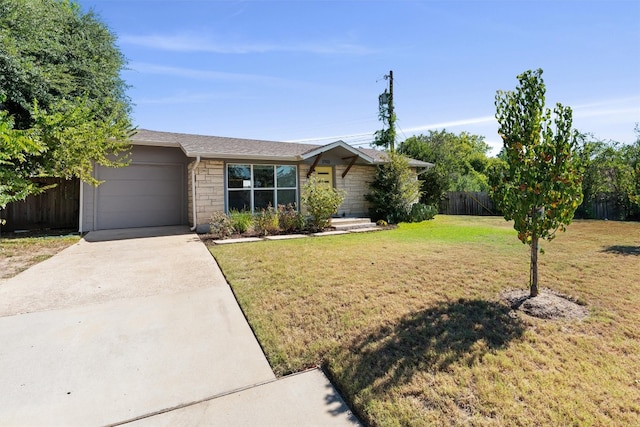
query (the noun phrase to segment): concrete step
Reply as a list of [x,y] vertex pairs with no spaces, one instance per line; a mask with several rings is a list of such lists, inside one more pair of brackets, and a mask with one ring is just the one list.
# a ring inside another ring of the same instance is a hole
[[370,218],[331,218],[331,226],[337,230],[343,231],[364,228],[375,228],[376,224],[371,222]]

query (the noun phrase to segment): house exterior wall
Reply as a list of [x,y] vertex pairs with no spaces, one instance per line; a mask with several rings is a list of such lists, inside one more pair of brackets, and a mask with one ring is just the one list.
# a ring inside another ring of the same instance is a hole
[[[202,159],[196,168],[195,179],[196,209],[196,215],[197,227],[196,231],[201,232],[208,232],[209,226],[209,220],[213,213],[217,211],[225,211],[225,188],[224,179],[225,172],[224,162],[220,160]],[[188,195],[188,210],[190,214],[189,224],[193,227],[193,185],[191,177],[191,173],[196,162],[194,160],[189,164]]]
[[[95,177],[110,180],[110,185],[96,188],[82,183],[81,196],[80,231],[90,231],[101,227],[112,228],[121,223],[123,227],[161,225],[152,223],[165,221],[169,213],[173,215],[169,225],[176,223],[195,225],[198,232],[206,232],[209,228],[209,220],[214,211],[227,211],[226,164],[231,163],[258,165],[296,165],[298,172],[297,199],[299,207],[302,189],[307,181],[307,174],[312,165],[332,168],[334,188],[345,191],[346,197],[336,214],[340,216],[368,216],[370,205],[365,199],[377,166],[370,164],[358,164],[351,167],[345,177],[341,177],[354,157],[352,151],[339,145],[300,162],[241,159],[237,161],[212,158],[201,159],[198,163],[194,157],[186,158],[183,149],[171,144],[176,142],[166,141],[164,146],[134,145],[132,149],[132,167],[126,168],[120,174],[96,165]],[[282,187],[281,193],[276,184],[273,199],[293,200],[291,184],[288,188]],[[252,184],[251,205],[254,205],[256,194]],[[260,196],[265,204],[266,193],[261,191]],[[361,156],[357,163],[362,163],[365,158]],[[243,200],[234,198],[235,203]]]
[[335,170],[335,187],[346,192],[345,200],[338,210],[338,216],[357,217],[368,217],[369,213],[370,203],[365,200],[365,196],[369,191],[369,184],[373,179],[375,172],[375,166],[363,165],[354,165],[343,179],[342,175],[349,165],[336,165]]
[[[375,166],[369,165],[353,165],[347,174],[343,179],[342,175],[349,165],[345,164],[333,164],[334,183],[334,187],[345,191],[345,198],[342,204],[338,209],[337,215],[349,217],[365,217],[369,215],[369,211],[370,203],[365,200],[364,195],[369,192],[369,185],[375,173]],[[307,174],[311,165],[305,164],[299,166],[299,171],[300,193],[307,180]]]
[[79,224],[79,232],[86,232],[94,230],[95,204],[94,204],[96,188],[92,185],[82,182],[81,181],[80,206],[81,204]]

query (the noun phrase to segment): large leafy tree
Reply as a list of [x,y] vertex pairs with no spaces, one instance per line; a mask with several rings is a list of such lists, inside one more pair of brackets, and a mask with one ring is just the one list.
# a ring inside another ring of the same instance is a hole
[[552,240],[558,230],[565,231],[566,227],[572,220],[575,211],[582,201],[581,175],[581,162],[576,152],[577,144],[577,132],[572,129],[572,109],[557,103],[553,113],[545,106],[545,87],[542,77],[542,69],[534,71],[529,70],[518,76],[519,84],[514,91],[498,91],[495,100],[500,135],[504,144],[503,152],[507,165],[492,178],[494,200],[507,220],[513,220],[520,240],[531,247],[530,282],[530,296],[535,297],[538,293],[538,256],[540,239]]
[[436,165],[420,175],[422,183],[422,202],[426,204],[433,204],[437,205],[447,191],[487,191],[489,187],[486,174],[487,170],[495,159],[486,158],[489,147],[484,141],[484,137],[464,132],[457,135],[444,129],[437,131],[432,130],[425,134],[409,137],[400,144],[398,148],[399,152],[411,158],[433,163]]
[[44,146],[38,142],[26,136],[24,131],[15,130],[13,127],[13,121],[4,111],[0,111],[0,208],[4,207],[7,203],[25,198],[30,194],[37,193],[40,189],[33,181],[24,176],[20,169],[20,165],[24,163],[29,156],[38,155],[43,152]]
[[126,85],[119,75],[126,62],[115,44],[115,37],[92,12],[83,13],[77,4],[68,0],[0,0],[0,112],[2,119],[0,135],[7,150],[0,162],[0,176],[12,176],[11,180],[3,180],[0,197],[0,206],[41,190],[27,183],[29,178],[40,176],[77,177],[87,182],[98,183],[90,176],[94,163],[117,167],[126,164],[129,145],[126,141],[131,132],[130,103],[126,93]]
[[582,147],[582,154],[585,167],[584,177],[582,185],[585,203],[579,208],[580,214],[586,217],[592,217],[591,206],[594,201],[603,201],[612,202],[616,209],[619,217],[614,219],[628,219],[637,217],[640,213],[640,133],[638,139],[634,144],[623,144],[612,141],[586,140]]

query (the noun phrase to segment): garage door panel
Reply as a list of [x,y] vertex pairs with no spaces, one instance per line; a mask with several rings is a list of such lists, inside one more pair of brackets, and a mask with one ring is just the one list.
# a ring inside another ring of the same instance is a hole
[[140,179],[155,180],[173,180],[177,178],[183,166],[178,164],[168,165],[155,165],[133,164],[126,167],[118,168],[100,168],[99,179],[107,181],[140,180]]
[[122,168],[98,168],[98,179],[104,182],[96,189],[96,221],[97,229],[106,229],[174,225],[178,225],[184,223],[184,164],[134,164]]
[[101,198],[112,198],[133,196],[137,197],[154,196],[164,196],[177,197],[182,193],[179,188],[170,181],[143,181],[111,181],[103,183],[99,188]]
[[170,212],[165,212],[163,216],[162,214],[151,216],[146,212],[133,212],[129,211],[124,219],[120,213],[110,213],[106,212],[102,214],[100,221],[100,229],[129,228],[146,227],[161,226],[176,225],[175,222],[162,220],[163,217],[172,213]]
[[181,206],[177,203],[175,197],[157,196],[146,195],[148,196],[130,196],[108,197],[102,199],[103,205],[100,212],[124,212],[128,213],[135,212],[166,211],[174,211],[178,213],[181,211]]

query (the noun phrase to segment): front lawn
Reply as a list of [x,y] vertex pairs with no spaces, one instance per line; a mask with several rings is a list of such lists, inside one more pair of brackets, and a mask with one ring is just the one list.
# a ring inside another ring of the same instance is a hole
[[552,242],[542,244],[547,254],[540,256],[540,284],[589,304],[590,316],[585,320],[542,320],[511,311],[498,295],[506,289],[527,287],[529,272],[529,248],[521,244],[510,224],[499,218],[437,216],[435,220],[381,232],[211,247],[277,375],[284,375],[320,364],[366,424],[381,425],[640,425],[640,223],[578,221]]
[[20,235],[10,234],[5,236],[0,237],[0,279],[10,278],[32,266],[54,255],[72,244],[76,243],[80,240],[80,236],[76,235],[54,236],[40,236],[18,237]]

